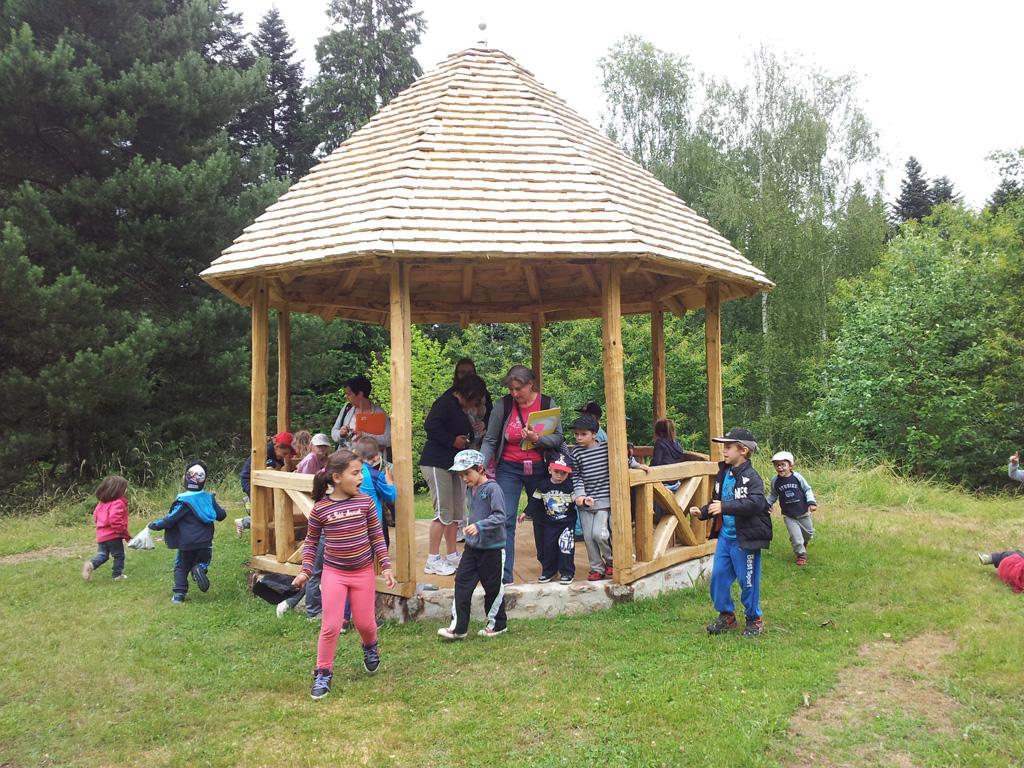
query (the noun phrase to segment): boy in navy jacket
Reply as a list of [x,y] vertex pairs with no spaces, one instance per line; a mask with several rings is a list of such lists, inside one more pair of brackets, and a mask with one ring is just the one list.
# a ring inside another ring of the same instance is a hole
[[793,468],[795,461],[793,454],[787,451],[780,451],[771,458],[777,474],[773,479],[767,501],[769,509],[778,499],[790,538],[798,566],[807,565],[807,552],[806,547],[815,533],[811,513],[817,510],[817,503],[812,489],[803,476],[796,472]]
[[540,583],[547,583],[560,575],[560,584],[570,584],[574,578],[575,530],[577,515],[573,497],[573,484],[570,476],[573,471],[573,461],[567,453],[557,452],[546,456],[548,477],[544,478],[532,495],[520,519],[528,517],[533,521],[537,557],[541,567]]
[[212,546],[215,522],[225,519],[225,511],[216,501],[214,495],[203,490],[207,475],[207,467],[201,462],[195,462],[189,466],[183,478],[185,491],[177,496],[166,516],[148,524],[149,529],[166,531],[165,542],[169,548],[178,550],[174,566],[173,604],[183,604],[188,588],[188,577],[190,573],[200,590],[205,593],[209,588],[208,570],[212,557]]
[[769,547],[772,536],[772,526],[762,480],[748,459],[758,446],[750,430],[734,427],[723,437],[713,437],[712,441],[724,443],[724,458],[716,479],[711,503],[702,507],[691,507],[690,513],[703,521],[715,516],[719,527],[710,586],[714,606],[719,613],[718,619],[706,627],[709,634],[716,635],[738,627],[731,590],[733,582],[739,581],[746,620],[743,636],[756,637],[763,633],[763,619],[759,603],[761,560],[761,550]]

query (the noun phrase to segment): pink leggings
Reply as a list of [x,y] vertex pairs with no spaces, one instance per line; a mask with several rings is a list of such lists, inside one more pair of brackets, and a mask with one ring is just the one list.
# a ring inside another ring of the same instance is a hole
[[321,629],[317,649],[317,669],[333,669],[335,652],[347,597],[351,603],[353,621],[364,646],[374,643],[377,639],[377,631],[375,611],[375,589],[376,583],[373,564],[356,571],[345,571],[325,565],[321,580],[321,589],[323,601]]

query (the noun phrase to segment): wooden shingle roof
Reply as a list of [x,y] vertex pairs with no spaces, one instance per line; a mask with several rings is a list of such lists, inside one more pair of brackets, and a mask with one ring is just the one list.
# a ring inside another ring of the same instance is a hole
[[[520,265],[524,281],[531,281],[526,264],[542,270],[558,261],[584,268],[612,258],[628,264],[627,269],[652,274],[634,287],[650,296],[673,289],[677,309],[700,304],[702,292],[694,289],[690,303],[680,296],[712,279],[722,283],[724,300],[771,289],[772,283],[707,222],[504,52],[476,48],[454,54],[399,95],[275,202],[202,274],[205,280],[242,302],[244,284],[252,276],[278,277],[277,300],[322,312],[333,298],[336,316],[355,316],[338,303],[344,284],[363,297],[372,297],[373,259],[380,257],[411,259],[451,282],[452,301],[464,318],[482,319],[466,286],[465,266],[478,264],[477,283],[485,271],[511,261]],[[360,268],[360,279],[348,277],[318,303],[314,281],[301,286],[302,276]],[[437,315],[444,295],[433,289],[431,303]],[[541,292],[530,285],[533,302],[545,306]],[[659,274],[672,278],[674,288],[666,287]],[[569,284],[593,282],[583,275]]]

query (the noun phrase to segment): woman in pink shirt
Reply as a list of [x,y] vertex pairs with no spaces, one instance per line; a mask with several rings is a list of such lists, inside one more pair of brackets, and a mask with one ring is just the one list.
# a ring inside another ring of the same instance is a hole
[[119,581],[127,579],[123,572],[125,559],[124,542],[131,539],[128,529],[128,509],[126,495],[128,483],[124,477],[113,475],[105,478],[98,487],[96,493],[98,503],[94,510],[94,521],[96,528],[96,538],[98,549],[96,555],[84,564],[82,572],[83,579],[90,579],[93,571],[109,559],[113,558],[112,579]]
[[[506,516],[506,537],[503,579],[506,584],[512,584],[513,578],[516,522],[521,495],[525,487],[529,499],[547,473],[542,452],[557,448],[564,442],[560,423],[552,435],[540,436],[528,426],[530,413],[557,407],[553,399],[538,392],[534,372],[525,366],[517,365],[511,367],[503,382],[509,389],[509,395],[494,403],[481,449],[487,470],[494,464],[494,476],[504,495]],[[527,442],[533,444],[529,449],[522,446]]]

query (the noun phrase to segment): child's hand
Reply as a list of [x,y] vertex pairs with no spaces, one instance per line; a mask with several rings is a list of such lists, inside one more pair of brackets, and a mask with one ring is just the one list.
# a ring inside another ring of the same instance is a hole
[[589,496],[578,496],[573,502],[579,507],[588,507],[593,505],[593,498]]
[[808,508],[809,512],[816,512],[817,510],[817,505],[809,505]]
[[520,513],[517,518],[517,523],[522,523],[526,520],[526,516],[527,517],[525,513]]
[[301,572],[292,580],[292,586],[297,589],[303,588],[308,581],[309,577],[305,572]]
[[721,501],[716,500],[711,502],[708,508],[709,514],[713,516],[722,514],[722,505]]
[[700,508],[696,506],[690,506],[689,512],[691,516],[698,517],[700,516],[701,512]]
[[641,470],[645,473],[649,473],[652,469],[647,465],[639,462],[636,468]]
[[397,583],[392,569],[382,569],[382,575],[388,588],[394,588]]
[[474,536],[478,534],[479,532],[478,526],[475,524],[471,524],[464,527],[464,534]]

